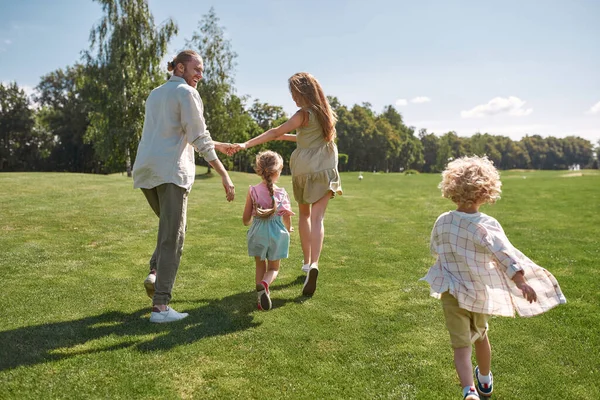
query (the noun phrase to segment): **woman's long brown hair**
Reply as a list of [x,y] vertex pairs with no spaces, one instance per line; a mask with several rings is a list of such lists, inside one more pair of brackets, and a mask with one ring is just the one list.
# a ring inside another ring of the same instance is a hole
[[334,141],[336,134],[335,125],[337,121],[337,117],[331,108],[321,86],[315,77],[308,73],[304,72],[300,72],[295,74],[288,79],[290,91],[294,99],[304,108],[309,108],[314,111],[319,122],[323,130],[324,139],[328,142]]

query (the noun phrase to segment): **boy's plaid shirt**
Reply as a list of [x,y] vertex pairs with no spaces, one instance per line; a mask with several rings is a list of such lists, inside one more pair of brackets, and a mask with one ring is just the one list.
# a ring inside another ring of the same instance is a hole
[[[430,250],[437,260],[423,279],[430,284],[432,296],[438,298],[445,291],[456,297],[461,308],[478,313],[514,317],[515,311],[521,316],[532,316],[542,313],[559,304],[566,303],[566,299],[562,293],[558,283],[552,274],[532,261],[511,244],[497,220],[483,213],[469,214],[455,211],[442,214],[437,220],[431,234]],[[537,301],[530,304],[524,297],[511,279],[517,271],[523,271],[526,282],[536,291]]]

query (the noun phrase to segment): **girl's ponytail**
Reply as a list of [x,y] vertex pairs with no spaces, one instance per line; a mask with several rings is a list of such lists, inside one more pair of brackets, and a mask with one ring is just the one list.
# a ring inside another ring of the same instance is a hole
[[255,169],[258,175],[262,177],[266,184],[271,198],[271,208],[265,209],[261,208],[255,203],[254,205],[256,216],[262,218],[267,218],[274,214],[277,209],[274,197],[273,178],[276,174],[280,173],[283,167],[283,162],[282,158],[278,153],[271,151],[265,151],[260,153],[256,157],[256,162]]

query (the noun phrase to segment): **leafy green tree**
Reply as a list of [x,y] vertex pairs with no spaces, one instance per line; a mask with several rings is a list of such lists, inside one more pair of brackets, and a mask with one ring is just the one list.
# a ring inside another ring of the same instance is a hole
[[542,165],[542,169],[567,169],[568,167],[566,160],[564,156],[562,140],[554,137],[549,137],[545,139],[547,147],[546,158],[544,164]]
[[273,121],[279,120],[283,118],[287,119],[286,114],[281,106],[274,106],[267,103],[261,103],[259,99],[255,99],[254,103],[252,105],[248,110],[249,113],[263,131],[270,129],[274,126]]
[[415,129],[412,127],[407,127],[404,123],[401,115],[393,106],[389,105],[384,108],[383,113],[379,115],[379,118],[387,120],[394,130],[394,134],[389,137],[389,151],[391,156],[388,160],[388,165],[387,169],[391,171],[396,171],[408,169],[421,169],[425,163],[423,153],[423,146],[419,139],[415,136]]
[[355,104],[350,111],[344,106],[339,107],[336,111],[338,116],[338,121],[336,126],[338,138],[338,144],[339,152],[348,155],[348,170],[357,170],[368,171],[377,169],[381,160],[385,158],[385,150],[379,151],[375,142],[377,133],[377,129],[373,112],[368,103],[361,106]]
[[86,137],[89,143],[93,143],[97,155],[109,169],[122,170],[125,166],[130,177],[131,162],[135,157],[143,126],[145,107],[144,102],[151,90],[163,83],[165,77],[164,70],[160,68],[161,61],[166,53],[168,42],[177,32],[177,25],[169,18],[157,28],[154,22],[154,18],[149,9],[147,0],[94,0],[101,4],[104,15],[90,33],[90,49],[83,54],[88,68],[83,80],[84,92],[91,101],[90,121]]
[[468,151],[468,141],[458,136],[454,131],[450,131],[440,138],[438,151],[436,159],[436,171],[442,171],[450,160],[458,158],[467,155]]
[[546,163],[546,159],[548,151],[548,147],[545,141],[541,136],[537,135],[531,136],[527,135],[522,138],[520,142],[527,152],[531,162],[530,166],[534,169],[542,169]]
[[581,168],[588,167],[592,165],[594,158],[594,145],[589,141],[580,137],[570,136],[562,139],[563,145],[563,152],[567,166],[577,165],[576,164],[581,166]]
[[595,155],[594,159],[592,163],[591,168],[596,169],[598,169],[600,164],[600,140],[599,140],[596,147],[594,151]]
[[528,169],[531,162],[529,155],[524,147],[520,142],[516,142],[505,136],[495,136],[496,147],[501,154],[501,160],[497,167],[501,169]]
[[[249,122],[245,109],[238,107],[238,102],[235,98],[234,75],[237,55],[233,50],[230,40],[225,37],[225,29],[219,25],[219,20],[213,7],[209,11],[199,23],[198,30],[194,32],[191,39],[186,41],[186,46],[196,51],[202,56],[204,65],[204,77],[198,84],[197,89],[204,104],[204,110],[207,126],[214,140],[226,142],[238,142],[246,139],[248,132],[247,125],[239,121]],[[197,161],[204,164],[204,161],[197,156]]]
[[483,134],[477,133],[467,139],[469,151],[470,154],[481,156],[486,156],[493,162],[496,167],[501,168],[502,159],[502,155],[501,151],[497,147],[497,142],[496,137],[487,133]]
[[84,137],[89,124],[88,115],[90,106],[85,96],[81,95],[78,84],[85,72],[85,67],[79,64],[72,67],[68,67],[64,70],[60,69],[43,76],[36,89],[38,93],[36,100],[41,107],[38,113],[39,121],[55,139],[55,143],[47,162],[47,168],[56,171],[85,172],[99,172],[98,165],[92,144],[85,143]]
[[41,170],[43,166],[43,159],[47,156],[52,145],[52,136],[37,123],[34,110],[31,108],[30,101],[23,89],[19,88],[17,83],[13,82],[6,85],[0,83],[0,170],[7,171],[22,171]]
[[377,119],[377,126],[379,134],[384,136],[385,143],[385,160],[386,164],[384,168],[387,171],[397,171],[403,168],[407,168],[411,162],[413,154],[408,144],[408,129],[403,123],[401,114],[397,112],[395,108],[391,106],[387,106]]
[[426,129],[421,129],[419,132],[419,138],[422,145],[424,163],[422,168],[424,172],[441,172],[437,168],[437,154],[439,150],[439,139],[436,135],[432,133],[428,133]]
[[399,157],[400,165],[403,169],[410,169],[421,170],[425,162],[424,157],[424,149],[422,144],[418,137],[415,136],[415,127],[407,127],[402,131],[401,136],[403,142]]
[[[254,129],[250,136],[255,136],[267,130],[285,123],[289,119],[281,106],[276,106],[266,103],[262,103],[257,98],[248,110],[248,114],[252,117],[255,125]],[[292,154],[296,147],[294,142],[275,140],[252,148],[245,152],[240,152],[235,155],[246,156],[246,171],[253,172],[253,164],[256,154],[261,151],[267,149],[278,152],[283,157],[284,165],[283,174],[290,174],[289,162]]]

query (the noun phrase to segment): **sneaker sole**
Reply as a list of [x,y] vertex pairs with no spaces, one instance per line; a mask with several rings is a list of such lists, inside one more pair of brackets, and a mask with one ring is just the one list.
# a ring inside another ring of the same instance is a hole
[[155,291],[155,287],[154,283],[148,281],[144,281],[144,286],[147,294],[150,299],[154,299],[153,298]]
[[312,268],[308,273],[306,282],[303,288],[302,294],[305,296],[312,296],[316,290],[317,282],[317,281],[319,270],[315,268]]
[[171,323],[180,321],[188,317],[188,315],[178,319],[154,319],[150,318],[149,321],[149,322],[154,323],[160,323],[158,324],[165,323]]
[[[259,301],[259,305],[261,310],[267,311],[271,309],[272,307],[272,302],[269,295],[265,290],[261,295]],[[264,288],[262,284],[258,284],[257,286],[257,290],[264,290]]]
[[272,302],[269,296],[265,293],[263,294],[262,294],[260,299],[260,303],[262,310],[268,311],[269,310],[272,308]]

